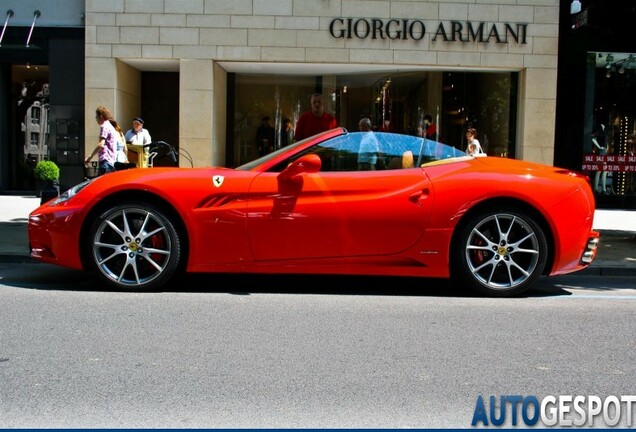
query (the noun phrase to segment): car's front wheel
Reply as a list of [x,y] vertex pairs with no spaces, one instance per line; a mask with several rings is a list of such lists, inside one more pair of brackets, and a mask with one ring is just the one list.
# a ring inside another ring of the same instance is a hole
[[546,236],[540,225],[529,215],[524,212],[511,209],[496,211],[487,211],[474,215],[460,226],[453,250],[452,265],[452,274],[455,279],[469,288],[490,296],[508,296],[517,295],[527,290],[541,275],[546,264],[548,251]]
[[91,226],[84,250],[87,255],[88,265],[109,285],[119,289],[138,290],[149,290],[158,288],[167,282],[177,271],[182,254],[180,240],[170,216],[162,209],[152,204],[126,203],[102,211]]

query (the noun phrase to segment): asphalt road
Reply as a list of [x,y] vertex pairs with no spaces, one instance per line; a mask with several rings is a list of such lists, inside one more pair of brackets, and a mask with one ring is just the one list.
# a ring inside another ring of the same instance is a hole
[[[0,428],[469,428],[478,395],[535,395],[540,399],[548,395],[628,395],[636,393],[636,281],[628,277],[568,276],[541,280],[528,297],[511,299],[476,298],[444,281],[385,278],[213,276],[187,277],[161,293],[126,293],[100,290],[86,274],[39,264],[0,264]],[[368,288],[372,281],[384,288]]]

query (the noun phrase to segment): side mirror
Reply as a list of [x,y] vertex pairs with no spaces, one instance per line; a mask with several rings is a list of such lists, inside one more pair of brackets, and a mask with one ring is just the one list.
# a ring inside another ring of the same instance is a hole
[[281,180],[289,180],[303,173],[315,173],[320,171],[321,167],[321,160],[319,156],[315,154],[308,154],[294,161],[280,173],[279,178]]

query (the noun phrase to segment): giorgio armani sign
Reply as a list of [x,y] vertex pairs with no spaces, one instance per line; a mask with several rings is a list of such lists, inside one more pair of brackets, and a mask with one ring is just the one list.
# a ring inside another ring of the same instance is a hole
[[[379,39],[402,40],[422,40],[427,34],[427,28],[423,21],[415,19],[388,19],[366,18],[335,18],[330,22],[329,31],[332,37],[339,39]],[[431,41],[458,42],[496,43],[506,44],[512,42],[519,44],[527,44],[527,23],[497,23],[448,21],[439,23],[430,34]]]

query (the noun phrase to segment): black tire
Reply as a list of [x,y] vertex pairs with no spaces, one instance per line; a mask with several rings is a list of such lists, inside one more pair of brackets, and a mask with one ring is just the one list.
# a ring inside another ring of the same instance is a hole
[[87,264],[107,285],[120,289],[136,291],[155,290],[169,281],[176,274],[182,255],[182,244],[172,221],[165,211],[155,205],[144,203],[123,203],[123,204],[104,210],[92,224],[84,248]]
[[511,209],[502,209],[495,211],[484,211],[471,216],[459,227],[451,254],[451,276],[458,282],[472,290],[488,296],[503,297],[519,295],[531,287],[542,274],[547,261],[548,247],[545,233],[539,224],[529,215],[522,211]]

